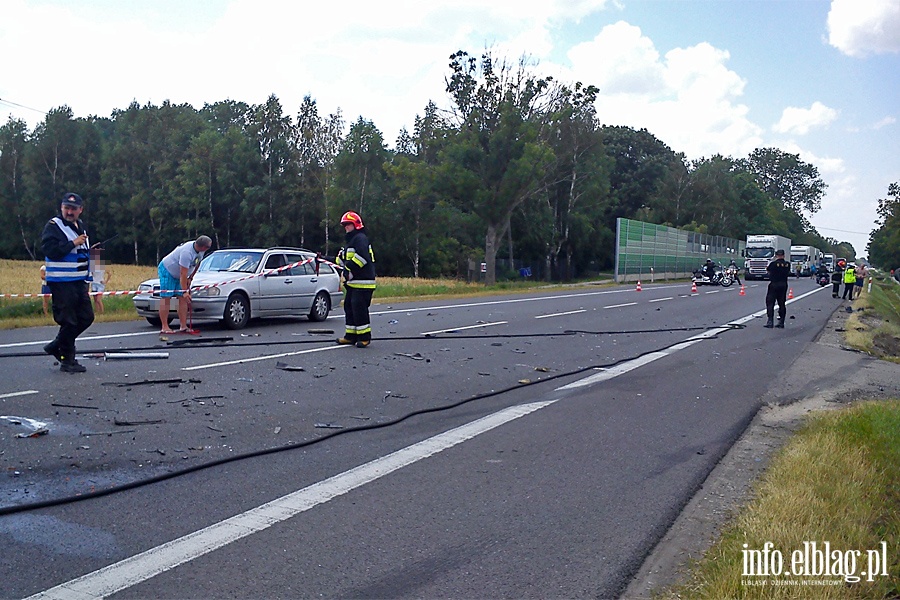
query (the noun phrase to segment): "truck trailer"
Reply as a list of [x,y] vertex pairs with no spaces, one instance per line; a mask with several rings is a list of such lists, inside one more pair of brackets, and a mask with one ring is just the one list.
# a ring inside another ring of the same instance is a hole
[[775,251],[784,250],[786,261],[791,253],[791,239],[782,236],[771,234],[747,235],[745,248],[743,252],[745,259],[745,279],[768,279],[767,265],[774,259]]

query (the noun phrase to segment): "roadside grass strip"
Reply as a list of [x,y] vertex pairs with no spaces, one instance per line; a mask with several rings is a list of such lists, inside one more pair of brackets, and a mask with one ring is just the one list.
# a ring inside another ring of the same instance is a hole
[[775,457],[756,487],[753,501],[727,526],[719,540],[696,565],[688,583],[665,590],[659,598],[754,598],[849,599],[900,597],[900,476],[900,400],[864,402],[846,409],[817,414]]

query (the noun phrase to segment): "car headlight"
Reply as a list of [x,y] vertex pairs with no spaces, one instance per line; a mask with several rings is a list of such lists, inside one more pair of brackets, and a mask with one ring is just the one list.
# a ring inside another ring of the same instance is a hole
[[220,295],[221,291],[219,287],[209,287],[207,288],[198,289],[196,288],[192,289],[191,296],[196,298],[203,297],[215,297]]
[[149,284],[145,283],[143,283],[138,286],[138,292],[141,293],[148,293],[152,292],[153,288],[153,286]]

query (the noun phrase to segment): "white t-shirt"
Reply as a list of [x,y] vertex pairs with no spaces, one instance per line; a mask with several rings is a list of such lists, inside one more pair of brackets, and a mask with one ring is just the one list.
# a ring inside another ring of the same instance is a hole
[[176,279],[180,279],[180,268],[184,267],[188,269],[188,274],[190,274],[203,258],[204,252],[197,252],[194,247],[194,241],[187,241],[180,245],[165,257],[162,261],[163,265],[170,274]]

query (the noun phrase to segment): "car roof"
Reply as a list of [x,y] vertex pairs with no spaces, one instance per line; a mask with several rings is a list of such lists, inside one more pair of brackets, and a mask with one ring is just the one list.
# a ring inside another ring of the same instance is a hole
[[216,251],[243,251],[258,252],[281,251],[300,252],[310,254],[317,254],[314,252],[303,248],[280,246],[267,248],[249,247],[226,247],[217,249]]

